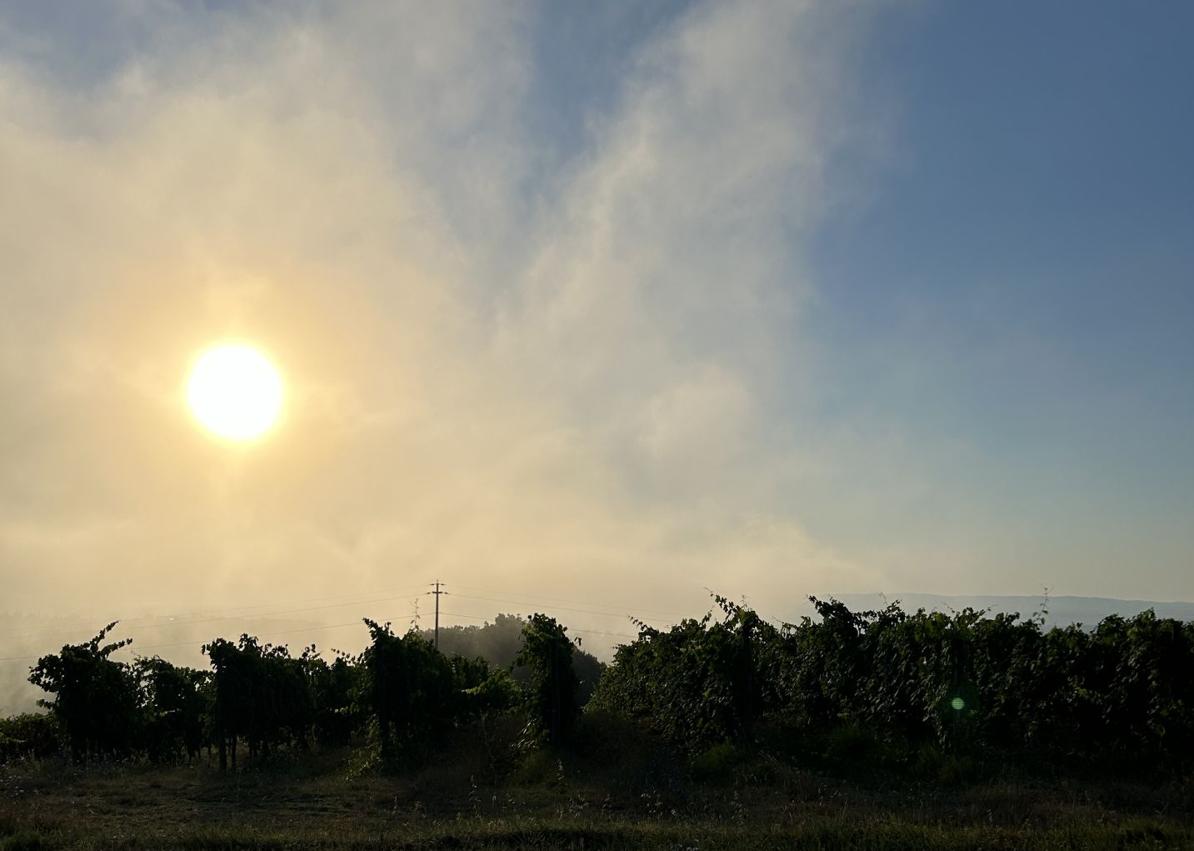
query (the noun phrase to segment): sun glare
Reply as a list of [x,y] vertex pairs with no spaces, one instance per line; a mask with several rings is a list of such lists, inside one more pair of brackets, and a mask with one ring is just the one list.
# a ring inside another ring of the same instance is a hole
[[210,348],[201,354],[192,367],[187,387],[188,404],[199,423],[218,437],[239,442],[255,440],[268,432],[276,422],[282,406],[283,388],[279,373],[263,354],[251,346],[240,344],[225,344]]

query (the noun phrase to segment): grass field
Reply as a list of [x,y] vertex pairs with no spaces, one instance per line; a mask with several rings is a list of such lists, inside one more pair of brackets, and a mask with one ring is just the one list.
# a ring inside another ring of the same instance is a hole
[[1191,786],[1172,782],[1156,786],[1103,779],[1097,782],[1025,780],[940,783],[913,782],[855,772],[849,777],[762,765],[741,765],[725,776],[698,781],[657,764],[621,769],[533,754],[496,784],[473,773],[472,758],[449,755],[420,769],[391,775],[360,769],[359,754],[339,750],[225,776],[206,763],[188,767],[116,766],[77,768],[55,762],[0,767],[0,848],[420,848],[729,849],[733,848],[1002,849],[1063,849],[1194,848]]

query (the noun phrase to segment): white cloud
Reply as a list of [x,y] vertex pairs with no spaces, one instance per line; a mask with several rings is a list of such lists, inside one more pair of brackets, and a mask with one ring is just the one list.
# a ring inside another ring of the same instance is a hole
[[[800,236],[827,204],[824,165],[842,129],[834,108],[839,17],[815,6],[719,3],[693,8],[643,48],[609,114],[595,116],[587,145],[550,175],[523,118],[535,73],[526,9],[494,6],[334,7],[334,12],[259,12],[200,25],[173,7],[113,76],[81,98],[69,85],[12,63],[0,72],[0,242],[2,246],[0,391],[7,413],[1,428],[0,579],[16,605],[127,607],[141,601],[247,599],[416,583],[428,577],[621,601],[632,582],[690,605],[707,583],[733,595],[765,592],[777,611],[819,588],[867,588],[870,575],[809,535],[779,507],[797,451],[777,441],[765,414],[796,366],[785,359],[807,285],[792,273]],[[197,346],[227,333],[258,339],[282,363],[292,394],[285,429],[253,452],[231,453],[197,434],[179,403],[182,372]]]

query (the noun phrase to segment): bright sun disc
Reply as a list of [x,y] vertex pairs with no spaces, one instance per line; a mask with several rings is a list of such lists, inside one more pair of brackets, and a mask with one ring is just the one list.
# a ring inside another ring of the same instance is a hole
[[204,352],[193,365],[187,388],[187,397],[190,408],[200,423],[216,436],[235,441],[248,441],[260,437],[276,423],[282,404],[282,383],[278,372],[265,356],[251,346],[236,344],[215,346]]

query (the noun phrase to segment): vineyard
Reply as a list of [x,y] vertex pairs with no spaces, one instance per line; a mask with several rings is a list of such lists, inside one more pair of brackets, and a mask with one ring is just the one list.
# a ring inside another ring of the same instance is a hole
[[425,636],[366,620],[371,642],[359,653],[322,657],[312,645],[296,653],[242,634],[236,642],[218,637],[204,646],[210,669],[186,669],[156,657],[123,662],[112,658],[130,639],[114,639],[118,624],[108,624],[91,640],[43,657],[30,670],[30,681],[45,691],[44,712],[0,719],[0,755],[12,777],[93,777],[95,772],[204,771],[203,777],[257,778],[314,764],[356,782],[417,777],[447,761],[469,766],[457,789],[440,789],[439,804],[483,812],[529,779],[554,790],[566,789],[568,771],[607,779],[606,807],[622,793],[655,818],[670,810],[664,799],[716,808],[725,803],[725,791],[703,798],[700,789],[771,791],[842,782],[937,789],[1005,782],[1008,776],[1053,784],[1059,778],[1129,778],[1160,800],[1187,839],[1194,751],[1194,624],[1143,615],[1106,618],[1094,627],[1043,628],[1041,619],[979,612],[852,611],[839,602],[814,600],[818,617],[777,626],[720,596],[713,612],[662,631],[639,623],[638,638],[620,647],[607,667],[580,652],[560,623],[546,615],[501,619],[502,630],[519,629],[513,660],[441,653]]

